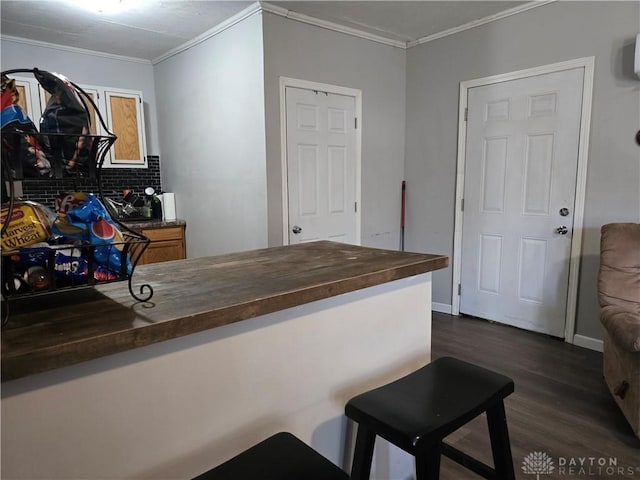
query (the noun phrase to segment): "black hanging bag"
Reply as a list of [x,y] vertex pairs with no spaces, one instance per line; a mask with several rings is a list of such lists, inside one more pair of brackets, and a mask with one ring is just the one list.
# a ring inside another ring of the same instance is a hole
[[35,69],[33,74],[42,87],[51,95],[40,121],[40,133],[47,134],[67,134],[63,136],[48,135],[48,151],[55,162],[61,162],[64,175],[82,176],[88,174],[88,165],[93,138],[85,136],[90,134],[90,118],[85,105],[68,79],[62,75]]

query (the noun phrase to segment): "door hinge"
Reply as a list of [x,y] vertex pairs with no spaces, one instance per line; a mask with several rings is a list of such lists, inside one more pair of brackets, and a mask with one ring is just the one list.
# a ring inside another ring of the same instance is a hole
[[461,285],[459,282],[458,287],[458,294],[460,297],[461,293]]
[[358,205],[356,201],[354,204],[354,212],[357,212],[358,211],[357,208]]
[[357,119],[358,121],[357,117],[354,117],[354,128],[357,129],[358,127],[358,123]]
[[464,120],[465,122],[468,121],[468,107],[465,107],[464,114]]
[[464,211],[464,198],[462,198],[461,201],[461,211]]

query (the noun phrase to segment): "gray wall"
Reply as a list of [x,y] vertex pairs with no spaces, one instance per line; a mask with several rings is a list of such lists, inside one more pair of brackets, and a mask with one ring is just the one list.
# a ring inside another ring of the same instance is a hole
[[162,159],[163,187],[176,193],[177,215],[187,221],[187,257],[198,257],[267,246],[267,225],[266,170],[265,161],[262,34],[261,15],[257,14],[215,36],[154,66],[158,111],[158,125]]
[[405,88],[406,54],[404,50],[286,19],[270,13],[264,13],[265,96],[269,210],[269,245],[282,245],[282,176],[280,146],[279,77],[283,76],[359,89],[363,92],[362,145],[362,245],[398,249],[400,206],[400,188],[404,170]]
[[[16,42],[2,38],[0,42],[1,49],[0,58],[1,69],[5,70],[17,68],[38,68],[62,74],[75,83],[116,88],[129,89],[143,91],[147,155],[159,155],[159,150],[157,130],[153,68],[151,64],[135,62],[53,48],[30,45]],[[33,119],[37,123],[39,119]]]
[[[594,338],[602,338],[598,315],[596,280],[599,257],[599,229],[602,224],[618,221],[640,222],[640,148],[632,142],[640,121],[640,81],[633,73],[633,44],[640,29],[640,4],[636,2],[556,2],[470,30],[409,49],[407,53],[407,117],[406,176],[408,180],[407,245],[410,250],[453,254],[453,243],[459,83],[463,81],[588,56],[596,57],[582,256],[580,274],[576,333]],[[433,301],[445,304],[451,304],[452,270],[434,272]]]
[[[599,253],[599,227],[606,222],[640,220],[640,149],[631,141],[640,124],[640,81],[633,75],[633,42],[640,28],[639,2],[557,2],[404,51],[268,14],[254,16],[199,45],[155,66],[2,41],[1,69],[36,66],[62,72],[76,82],[142,90],[144,95],[148,154],[162,154],[164,189],[177,191],[178,215],[188,220],[187,249],[190,257],[282,244],[282,201],[279,107],[279,76],[286,76],[363,90],[362,193],[362,244],[387,248],[398,248],[401,179],[408,179],[407,250],[453,255],[453,243],[458,95],[461,81],[587,56],[596,56],[595,78],[579,294],[577,333],[594,338],[602,337],[597,315],[596,281]],[[434,272],[433,302],[451,304],[452,268]]]

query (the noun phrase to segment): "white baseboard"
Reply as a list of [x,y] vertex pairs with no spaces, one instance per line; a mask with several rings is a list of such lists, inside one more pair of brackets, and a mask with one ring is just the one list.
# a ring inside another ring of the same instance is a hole
[[434,302],[432,302],[432,310],[436,312],[448,314],[452,314],[452,309],[451,305]]
[[593,338],[577,334],[574,335],[573,344],[582,347],[601,352],[603,352],[603,340]]
[[[600,352],[603,352],[603,340],[576,334],[573,338],[573,343],[574,345]],[[452,312],[452,305],[435,302],[432,302],[432,311],[440,313],[451,314]]]

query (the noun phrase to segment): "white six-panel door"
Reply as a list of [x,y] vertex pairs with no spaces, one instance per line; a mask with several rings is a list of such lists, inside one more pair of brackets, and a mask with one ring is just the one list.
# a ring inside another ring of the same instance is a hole
[[356,213],[356,162],[355,97],[286,86],[287,186],[288,190],[289,244],[325,239],[348,243],[358,243]]
[[477,87],[469,89],[464,191],[460,312],[560,337],[564,334],[579,139],[584,68],[569,70]]

